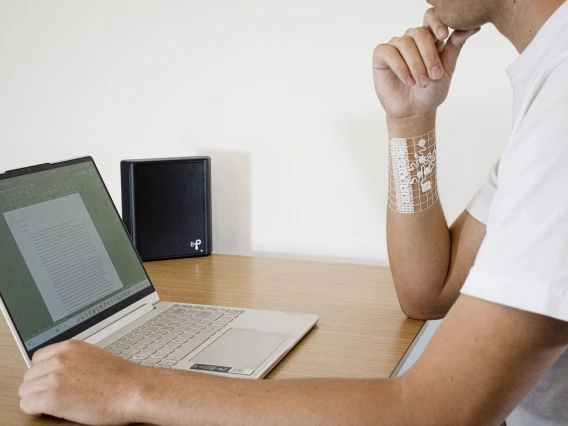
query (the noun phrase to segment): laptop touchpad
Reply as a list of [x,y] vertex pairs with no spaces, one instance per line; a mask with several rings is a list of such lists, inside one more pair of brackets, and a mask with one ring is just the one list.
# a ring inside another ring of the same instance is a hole
[[291,334],[270,332],[255,330],[231,328],[201,352],[190,360],[194,363],[248,369],[255,370],[279,347],[291,336]]

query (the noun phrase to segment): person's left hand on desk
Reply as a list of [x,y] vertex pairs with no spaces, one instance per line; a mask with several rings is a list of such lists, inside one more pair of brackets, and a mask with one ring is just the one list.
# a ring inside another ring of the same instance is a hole
[[33,366],[24,374],[24,381],[19,390],[21,408],[25,413],[34,415],[47,414],[72,420],[80,423],[113,425],[126,424],[131,421],[127,412],[129,405],[128,401],[136,399],[134,382],[139,383],[143,376],[159,373],[156,369],[141,367],[90,344],[74,340],[68,341],[49,346],[38,351],[33,358]]

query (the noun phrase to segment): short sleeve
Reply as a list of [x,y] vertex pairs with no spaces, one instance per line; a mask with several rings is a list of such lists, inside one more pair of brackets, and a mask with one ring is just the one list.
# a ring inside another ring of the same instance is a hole
[[498,160],[491,169],[488,175],[486,183],[479,189],[467,206],[466,209],[470,215],[483,224],[487,225],[487,222],[492,201],[497,189],[497,176],[499,164]]
[[487,233],[471,271],[462,289],[462,293],[496,303],[568,321],[568,81],[565,77],[568,73],[568,62],[565,61],[550,74],[524,118],[522,124],[512,138],[499,163],[499,177],[487,220]]

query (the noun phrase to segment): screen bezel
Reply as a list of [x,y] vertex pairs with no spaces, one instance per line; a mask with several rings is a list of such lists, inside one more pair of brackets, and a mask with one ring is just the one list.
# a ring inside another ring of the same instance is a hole
[[156,291],[152,282],[125,226],[114,203],[106,185],[98,169],[94,160],[91,156],[87,156],[55,163],[49,163],[8,171],[0,175],[0,181],[4,180],[36,173],[88,162],[92,163],[100,180],[117,217],[120,222],[133,250],[134,250],[146,277],[150,285],[146,288],[106,309],[47,341],[33,348],[28,350],[13,318],[10,312],[10,308],[2,296],[2,291],[0,288],[0,297],[16,333],[19,339],[30,360],[35,352],[44,347],[70,339],[86,331],[101,322],[151,294]]

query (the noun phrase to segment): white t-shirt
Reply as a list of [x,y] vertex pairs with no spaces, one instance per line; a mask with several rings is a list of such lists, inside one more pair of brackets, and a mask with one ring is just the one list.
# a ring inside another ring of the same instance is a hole
[[[514,90],[513,130],[510,141],[500,160],[491,170],[488,181],[480,190],[468,206],[469,213],[487,226],[487,232],[474,264],[462,289],[463,294],[566,321],[568,321],[568,2],[565,2],[546,23],[526,50],[507,70]],[[508,418],[506,426],[553,426],[568,425],[568,350],[559,359]]]

